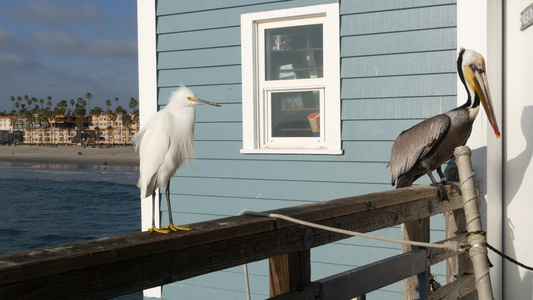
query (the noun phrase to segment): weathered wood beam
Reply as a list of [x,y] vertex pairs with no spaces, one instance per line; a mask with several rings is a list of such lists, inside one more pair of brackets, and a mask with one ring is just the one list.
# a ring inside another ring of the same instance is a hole
[[303,289],[300,289],[287,292],[283,294],[268,298],[268,300],[321,300],[320,295],[320,284],[313,282],[307,286]]
[[426,271],[426,253],[425,249],[419,249],[391,257],[351,270],[328,277],[317,281],[321,286],[321,299],[335,300],[336,299],[352,299],[393,283]]
[[[402,300],[408,300],[423,299],[427,297],[426,293],[427,293],[429,286],[428,280],[429,268],[428,264],[425,274],[417,274],[403,280],[402,283]],[[404,223],[401,228],[402,234],[402,239],[408,241],[416,241],[429,243],[430,239],[430,222],[429,217],[424,218]],[[402,244],[402,253],[407,253],[416,249],[419,249],[419,247],[406,244]]]
[[465,296],[470,294],[476,290],[475,283],[475,279],[473,274],[469,274],[462,277],[452,282],[442,286],[438,290],[429,292],[429,299],[440,300],[452,300],[460,299]]
[[[0,256],[0,294],[3,299],[32,299],[46,297],[71,299],[82,298],[107,298],[121,295],[256,261],[267,259],[274,256],[302,251],[346,238],[346,235],[312,229],[285,221],[259,217],[239,216],[192,224],[192,230],[173,233],[168,235],[139,233],[10,254]],[[273,212],[312,222],[344,229],[365,232],[373,231],[462,207],[461,197],[450,190],[450,201],[439,201],[435,187],[418,186],[282,209]]]
[[[473,274],[473,266],[467,251],[458,255],[452,257],[447,260],[446,265],[447,283],[451,283],[464,274]],[[466,231],[466,220],[464,210],[463,208],[453,211],[449,211],[445,213],[446,229],[446,236],[450,237],[454,235],[461,235],[463,243],[467,243],[467,239],[465,235]],[[477,299],[477,295],[475,293],[471,293],[465,296],[462,300],[473,300]],[[479,193],[477,190],[476,192],[479,198]]]
[[276,256],[269,259],[270,287],[270,296],[272,297],[296,290],[305,288],[310,283],[311,279],[310,250],[295,252]]

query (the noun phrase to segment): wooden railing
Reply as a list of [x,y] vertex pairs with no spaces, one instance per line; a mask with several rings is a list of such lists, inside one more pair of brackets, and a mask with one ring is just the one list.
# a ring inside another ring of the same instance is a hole
[[[271,299],[330,299],[348,299],[360,296],[399,280],[418,274],[421,279],[427,281],[425,274],[427,267],[457,255],[443,250],[420,249],[402,254],[315,282],[311,282],[310,249],[319,246],[348,238],[346,235],[294,224],[283,220],[245,215],[192,224],[190,232],[178,232],[165,235],[158,234],[138,233],[4,255],[0,255],[0,294],[2,299],[36,299],[47,297],[62,299],[114,297],[232,267],[270,258],[271,272]],[[446,212],[450,219],[461,219],[462,198],[454,191],[449,189],[450,201],[439,201],[436,188],[425,185],[281,209],[272,212],[311,222],[359,232],[369,232]],[[473,275],[462,276],[461,263],[451,263],[448,278],[460,277],[434,291],[429,291],[428,285],[422,285],[420,293],[434,299],[463,296],[474,290]],[[450,239],[461,240],[463,235],[462,228],[456,226],[448,233]]]

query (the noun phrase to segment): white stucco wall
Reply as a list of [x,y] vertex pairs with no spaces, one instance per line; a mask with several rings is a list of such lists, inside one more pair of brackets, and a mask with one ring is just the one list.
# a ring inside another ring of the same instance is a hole
[[[503,218],[504,252],[520,261],[528,265],[533,265],[533,251],[530,247],[532,238],[533,218],[531,211],[533,204],[533,167],[530,162],[533,155],[533,94],[531,90],[533,86],[533,77],[531,73],[533,69],[533,26],[520,32],[520,13],[529,5],[533,3],[531,0],[514,0],[505,2],[504,84],[505,88],[504,97],[505,118],[504,135],[504,189]],[[508,262],[504,262],[503,271],[504,299],[533,299],[533,273]]]

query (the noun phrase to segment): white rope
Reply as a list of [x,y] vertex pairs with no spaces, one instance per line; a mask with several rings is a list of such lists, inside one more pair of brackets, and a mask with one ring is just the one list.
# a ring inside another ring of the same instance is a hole
[[248,265],[246,264],[244,264],[244,270],[245,280],[245,284],[246,290],[247,300],[251,300],[251,294],[249,280]]
[[476,172],[472,172],[470,175],[460,182],[460,184],[461,186],[469,180],[474,177],[475,173]]
[[435,244],[422,242],[412,241],[382,237],[367,234],[358,232],[340,229],[336,228],[313,223],[297,219],[287,216],[279,214],[272,214],[260,212],[247,211],[245,210],[239,214],[244,215],[261,216],[266,217],[283,219],[287,221],[306,226],[329,231],[338,233],[348,235],[390,242],[404,244],[421,247],[432,248],[444,249],[450,251],[457,252],[461,251],[458,241],[446,241],[442,244]]

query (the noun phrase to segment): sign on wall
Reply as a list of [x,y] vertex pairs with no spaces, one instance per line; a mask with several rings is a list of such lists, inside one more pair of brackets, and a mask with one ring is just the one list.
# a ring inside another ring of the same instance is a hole
[[520,30],[522,31],[529,27],[529,26],[533,25],[533,3],[532,3],[521,12],[521,16],[520,19],[522,24],[521,25]]

